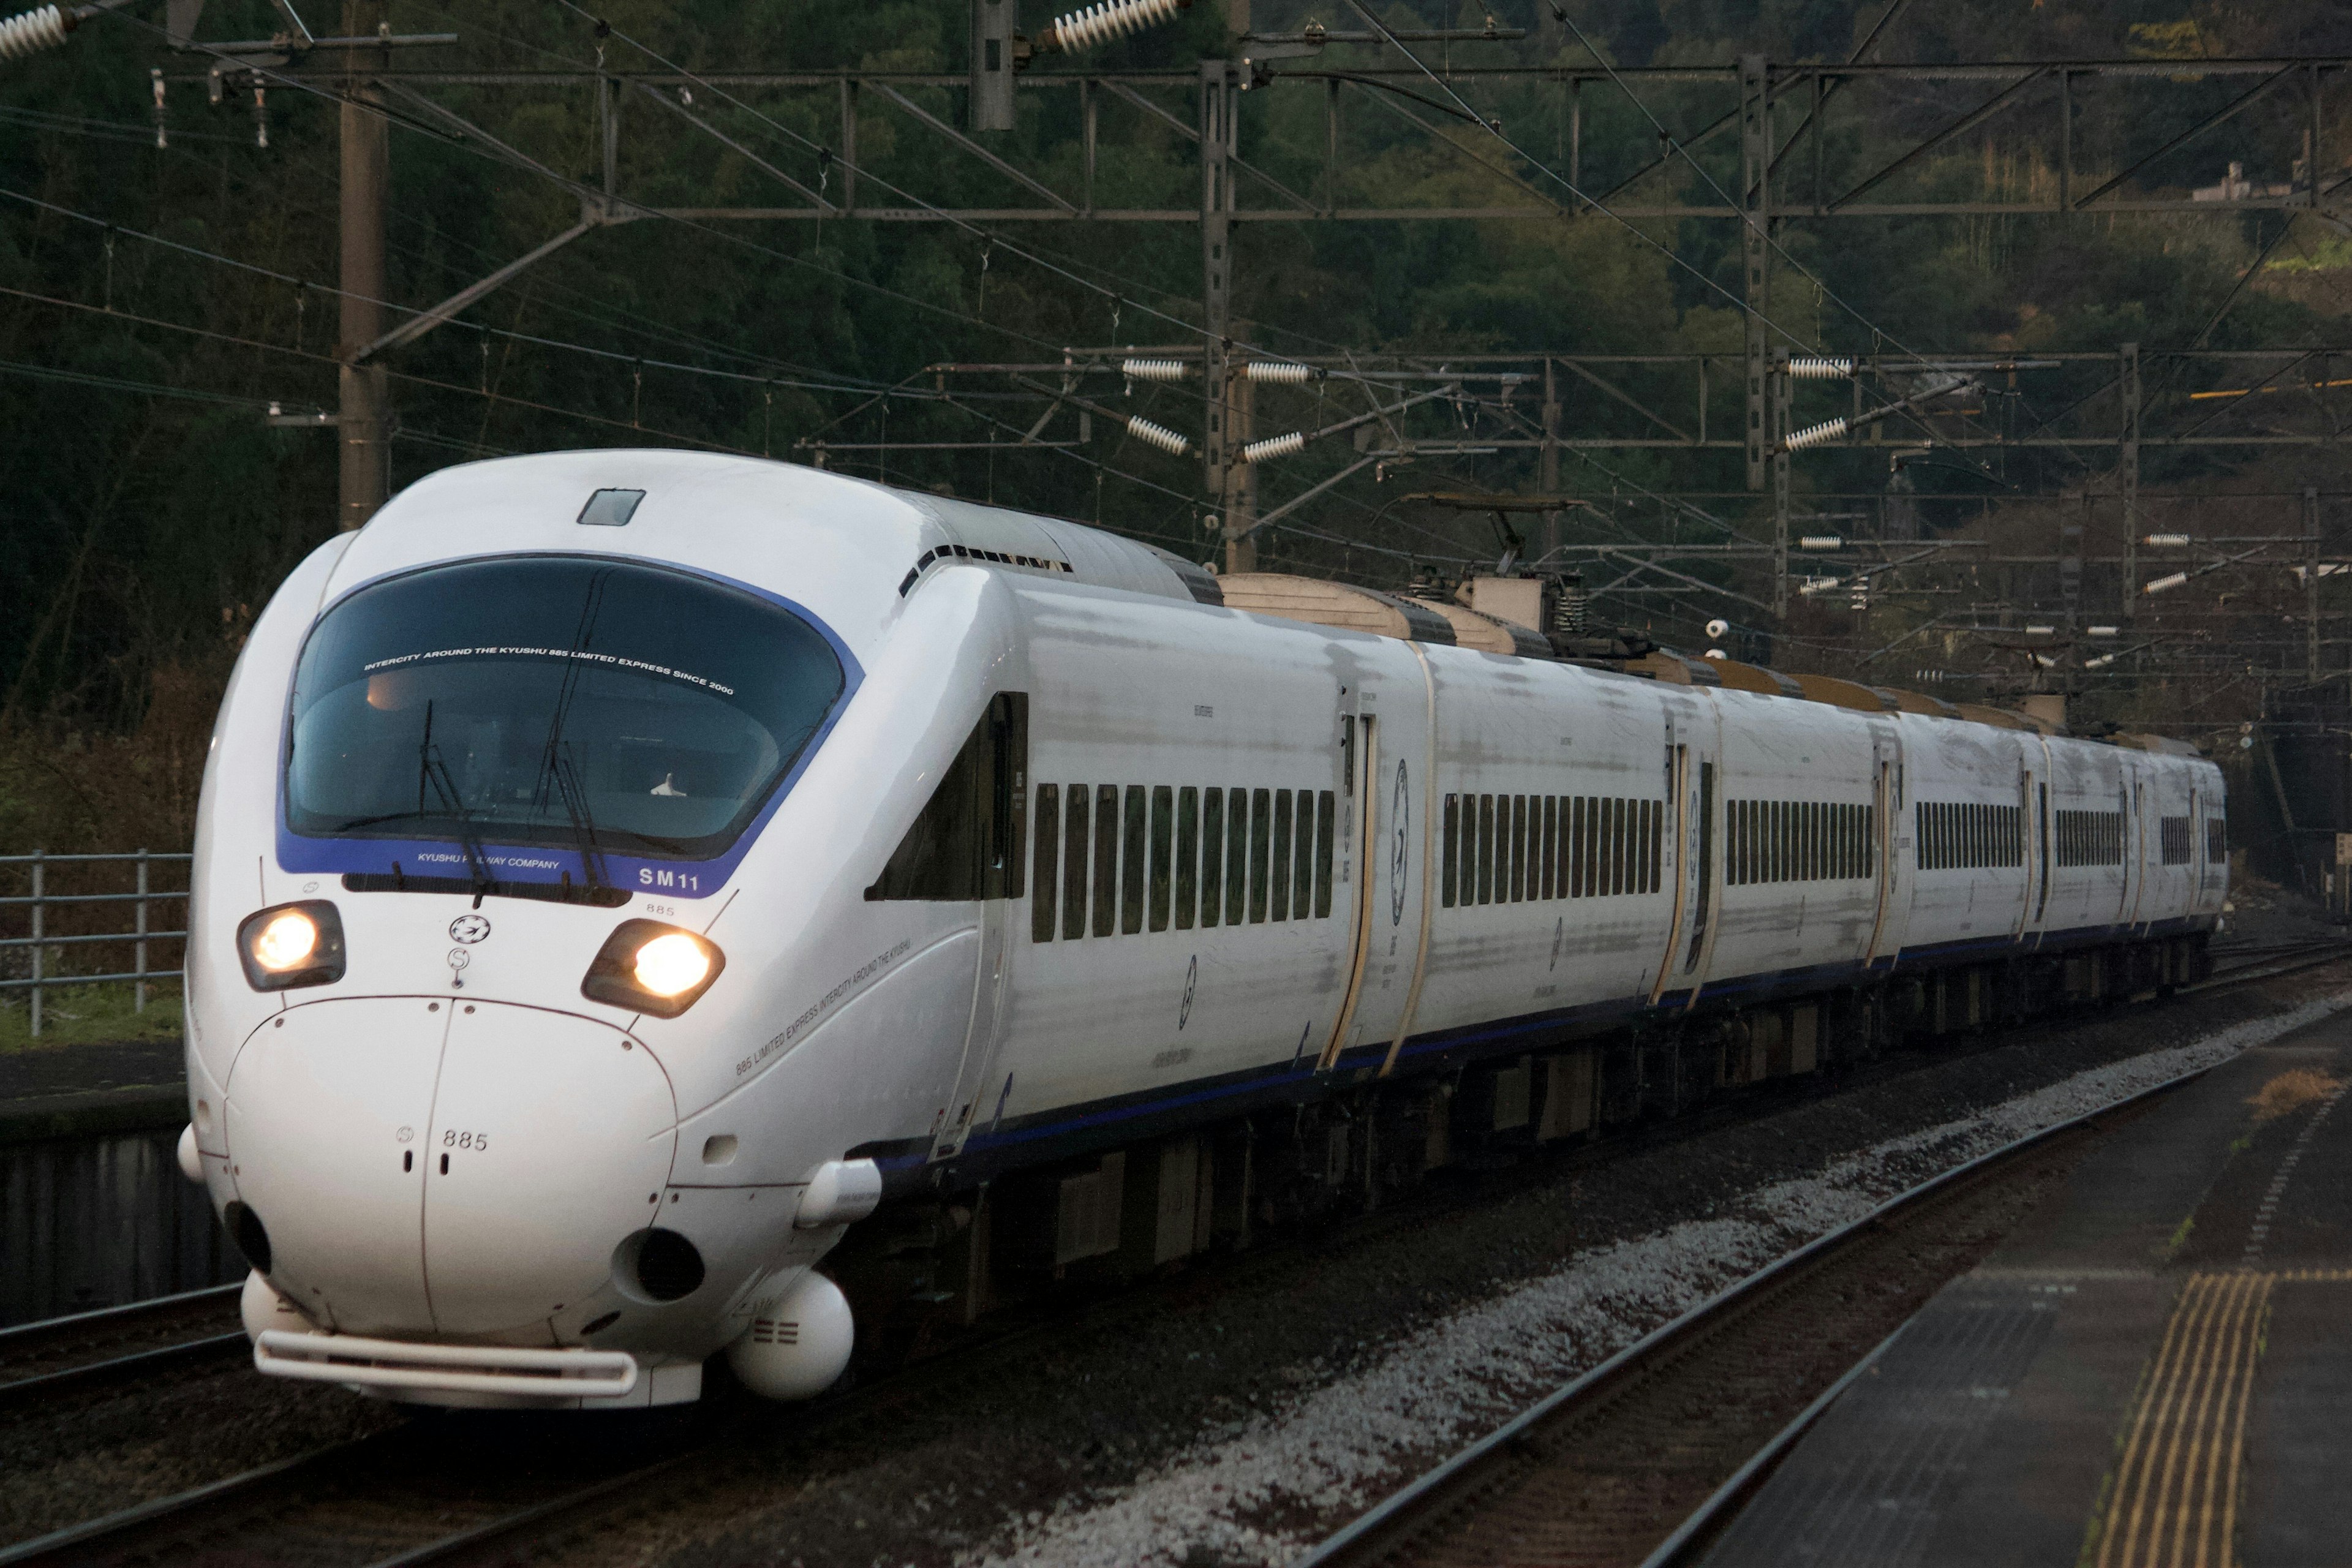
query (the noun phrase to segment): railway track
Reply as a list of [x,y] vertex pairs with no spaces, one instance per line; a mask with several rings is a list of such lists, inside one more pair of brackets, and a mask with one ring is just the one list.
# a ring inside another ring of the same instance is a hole
[[52,1319],[0,1330],[0,1408],[125,1376],[143,1375],[180,1363],[233,1357],[245,1341],[237,1312],[238,1283]]
[[2201,1068],[2013,1142],[1907,1190],[1857,1221],[1789,1254],[1538,1400],[1502,1426],[1446,1459],[1317,1546],[1294,1568],[1472,1568],[1506,1561],[1665,1567],[1693,1563],[1800,1436],[1944,1283],[1967,1270],[2116,1126],[2210,1068]]
[[[512,1560],[553,1540],[593,1534],[614,1516],[641,1501],[646,1482],[663,1481],[664,1508],[690,1506],[700,1459],[737,1441],[771,1436],[787,1419],[801,1440],[817,1441],[920,1404],[933,1387],[969,1381],[989,1363],[1046,1342],[1082,1315],[1093,1323],[1150,1308],[1158,1294],[1148,1289],[1122,1299],[1038,1312],[877,1381],[781,1415],[771,1407],[722,1395],[677,1412],[602,1417],[591,1426],[568,1418],[428,1415],[393,1430],[313,1451],[0,1549],[0,1565],[132,1563],[219,1551],[232,1540],[240,1564],[391,1568]],[[1449,1198],[1381,1210],[1297,1243],[1265,1247],[1223,1262],[1219,1273],[1233,1278],[1274,1266],[1299,1247],[1339,1245],[1400,1224],[1423,1223],[1450,1205],[1487,1202],[1525,1181],[1557,1179],[1564,1171],[1696,1135],[1741,1108],[1728,1106],[1494,1173]],[[1990,1178],[1991,1160],[2072,1161],[2071,1150],[2121,1108],[2111,1107],[1927,1184],[1857,1226],[1793,1255],[1703,1312],[1795,1269],[1868,1229],[1899,1231],[1909,1205],[1944,1214]],[[2352,943],[2278,945],[2183,993],[2209,993],[2259,982],[2352,955]],[[1845,1336],[1825,1341],[1827,1362],[1798,1371],[1806,1391],[1832,1381],[1874,1343]],[[242,1333],[192,1339],[166,1353],[238,1353]],[[1824,1093],[1903,1069],[1895,1058],[1807,1093]],[[1726,1472],[1770,1435],[1749,1424],[1738,1433]],[[1749,1404],[1784,1420],[1788,1398],[1766,1387]],[[89,1375],[133,1364],[136,1352],[88,1363]],[[1663,1537],[1686,1507],[1649,1520],[1653,1535]],[[1522,1458],[1535,1450],[1507,1428],[1502,1445]],[[1641,1346],[1592,1374],[1618,1375]],[[1330,1550],[1354,1552],[1349,1539],[1336,1538]],[[234,1300],[215,1309],[234,1322]],[[1386,1561],[1344,1555],[1329,1562]]]

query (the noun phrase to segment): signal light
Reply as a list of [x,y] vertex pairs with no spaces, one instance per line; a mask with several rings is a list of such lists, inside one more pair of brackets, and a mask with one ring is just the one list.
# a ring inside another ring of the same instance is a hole
[[327,900],[307,900],[267,908],[246,918],[239,925],[236,940],[238,955],[247,981],[257,991],[272,992],[331,984],[342,979],[345,969],[344,936],[336,905]]
[[724,952],[701,935],[655,921],[633,918],[619,924],[602,945],[582,984],[582,994],[589,999],[667,1018],[680,1016],[707,991],[725,967]]

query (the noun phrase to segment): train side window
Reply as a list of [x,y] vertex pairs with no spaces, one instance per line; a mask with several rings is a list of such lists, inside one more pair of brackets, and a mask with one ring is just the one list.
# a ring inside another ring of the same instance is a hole
[[1477,885],[1477,903],[1484,906],[1494,900],[1495,822],[1494,795],[1482,793],[1478,797],[1477,851],[1475,857]]
[[1244,922],[1248,879],[1249,791],[1237,787],[1229,791],[1226,832],[1227,849],[1225,875],[1226,890],[1225,924],[1237,925]]
[[1087,934],[1090,787],[1082,784],[1070,784],[1066,792],[1067,805],[1063,858],[1063,933],[1066,940],[1080,940]]
[[1177,930],[1188,930],[1193,927],[1198,888],[1199,845],[1198,791],[1194,786],[1184,786],[1178,792],[1175,836],[1174,889],[1174,925]]
[[1829,847],[1828,816],[1825,803],[1811,802],[1807,804],[1809,865],[1809,879],[1819,880],[1828,876],[1828,851]]
[[1837,879],[1843,877],[1845,849],[1845,829],[1844,806],[1834,802],[1822,805],[1824,844],[1822,876],[1828,879]]
[[1509,901],[1524,901],[1527,891],[1528,855],[1528,797],[1522,794],[1511,797],[1511,813],[1509,867]]
[[1458,855],[1461,826],[1461,797],[1458,793],[1445,795],[1443,807],[1441,836],[1441,881],[1440,891],[1442,907],[1457,907]]
[[1570,797],[1557,797],[1558,837],[1553,879],[1553,897],[1565,898],[1570,896],[1572,862],[1571,801]]
[[1923,870],[1933,868],[1932,837],[1928,827],[1929,816],[1928,803],[1918,802],[1915,804],[1915,830],[1917,841],[1917,865]]
[[1727,885],[1742,885],[1746,880],[1745,844],[1746,802],[1731,802],[1727,805],[1726,877]]
[[1276,922],[1288,919],[1290,903],[1290,866],[1293,826],[1292,792],[1286,789],[1273,792],[1274,816],[1269,882],[1270,901],[1267,918]]
[[1337,797],[1334,791],[1319,791],[1314,871],[1316,919],[1328,918],[1331,912],[1337,820]]
[[1302,920],[1310,918],[1314,885],[1315,858],[1316,795],[1313,790],[1302,789],[1297,792],[1297,820],[1293,863],[1293,918]]
[[1250,923],[1263,923],[1267,920],[1269,861],[1273,822],[1272,795],[1268,789],[1256,789],[1251,792],[1247,918]]
[[1172,786],[1152,787],[1150,834],[1150,876],[1148,921],[1150,931],[1158,931],[1169,929],[1172,887],[1172,865],[1174,802]]
[[1025,846],[1022,842],[1026,804],[1026,693],[998,693],[990,699],[978,721],[865,897],[869,900],[959,900],[1020,897],[1023,891]]
[[1060,886],[1057,871],[1060,839],[1059,785],[1044,782],[1037,786],[1034,814],[1034,863],[1033,877],[1032,940],[1037,943],[1055,941]]
[[1632,838],[1631,821],[1631,801],[1621,797],[1612,803],[1613,826],[1612,841],[1615,854],[1611,890],[1612,894],[1622,895],[1631,890]]
[[1097,840],[1094,864],[1092,934],[1105,938],[1116,932],[1118,919],[1118,886],[1119,850],[1119,787],[1105,784],[1097,788],[1095,815]]
[[1606,897],[1612,893],[1612,867],[1615,856],[1613,801],[1606,797],[1595,798],[1593,808],[1596,825],[1594,897]]
[[1650,865],[1648,889],[1653,894],[1663,890],[1663,848],[1664,840],[1664,828],[1667,803],[1664,799],[1651,802]]
[[1223,911],[1224,835],[1224,790],[1212,785],[1202,792],[1200,923],[1204,929],[1219,926]]
[[1546,796],[1538,797],[1537,805],[1540,818],[1540,830],[1535,850],[1538,868],[1536,874],[1539,889],[1536,896],[1547,901],[1554,897],[1554,862],[1557,846],[1557,797]]
[[1142,930],[1146,891],[1147,791],[1144,785],[1126,786],[1123,828],[1120,841],[1123,881],[1120,904],[1121,930],[1129,935]]
[[1581,898],[1591,896],[1595,835],[1591,797],[1578,796],[1573,799],[1573,859],[1571,872],[1571,897]]

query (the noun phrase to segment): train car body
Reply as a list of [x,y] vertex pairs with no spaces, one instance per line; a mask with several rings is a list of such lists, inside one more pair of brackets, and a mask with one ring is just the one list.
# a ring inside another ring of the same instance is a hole
[[425,1402],[609,1407],[693,1398],[714,1351],[764,1394],[815,1393],[847,1356],[851,1314],[817,1263],[871,1214],[925,1216],[929,1295],[973,1306],[996,1280],[1120,1257],[1148,1268],[1345,1188],[1404,1179],[1490,1141],[1570,1136],[1758,1079],[1807,1071],[1899,1026],[1939,1029],[2187,977],[2224,897],[2219,772],[2192,755],[1692,685],[1242,613],[1196,567],[1095,530],[765,462],[620,450],[500,460],[436,473],[304,563],[255,625],[220,712],[203,789],[188,961],[189,1166],[256,1267],[246,1305],[262,1370]]

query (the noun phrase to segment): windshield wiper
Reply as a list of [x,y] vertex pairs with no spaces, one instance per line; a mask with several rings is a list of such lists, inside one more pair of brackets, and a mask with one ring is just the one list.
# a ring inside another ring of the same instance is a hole
[[605,886],[601,845],[585,790],[571,756],[568,742],[548,759],[548,768],[576,838],[588,887],[593,890]]
[[445,810],[457,817],[458,836],[467,858],[474,893],[474,907],[478,909],[493,884],[483,851],[472,826],[470,815],[432,738],[433,703],[428,700],[419,752],[419,815],[423,815],[425,788],[429,784],[439,798]]

